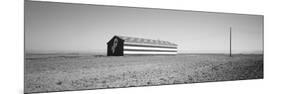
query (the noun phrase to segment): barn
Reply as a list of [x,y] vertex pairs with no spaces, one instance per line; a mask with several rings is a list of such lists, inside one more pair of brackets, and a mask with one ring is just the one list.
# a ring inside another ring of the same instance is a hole
[[159,40],[148,39],[132,37],[124,36],[119,36],[115,35],[114,37],[110,39],[107,43],[107,56],[115,56],[134,55],[173,55],[177,54],[177,44],[171,42]]

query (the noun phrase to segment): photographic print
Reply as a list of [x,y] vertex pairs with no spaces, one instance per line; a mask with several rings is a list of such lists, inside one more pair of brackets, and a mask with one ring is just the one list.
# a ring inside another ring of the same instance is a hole
[[166,9],[144,8],[117,6],[86,4],[62,3],[56,2],[30,1],[26,0],[24,4],[24,40],[25,44],[24,67],[24,93],[36,93],[66,91],[103,89],[133,87],[168,85],[224,81],[242,80],[253,79],[263,79],[264,75],[263,64],[263,36],[264,19],[263,15],[249,14],[225,13]]

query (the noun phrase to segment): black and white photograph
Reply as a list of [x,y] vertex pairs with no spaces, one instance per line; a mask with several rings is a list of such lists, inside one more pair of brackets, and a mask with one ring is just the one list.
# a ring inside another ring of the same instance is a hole
[[117,6],[93,4],[66,3],[58,2],[36,1],[24,0],[24,93],[38,93],[55,92],[106,89],[136,87],[154,86],[199,83],[226,81],[264,79],[264,16],[256,14],[223,13],[217,12],[182,10],[154,8],[136,7]]

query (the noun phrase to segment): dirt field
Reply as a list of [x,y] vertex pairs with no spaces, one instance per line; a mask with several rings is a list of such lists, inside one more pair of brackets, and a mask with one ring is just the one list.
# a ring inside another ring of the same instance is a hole
[[24,93],[37,92],[45,92],[56,91],[75,90],[90,89],[109,88],[124,87],[147,86],[155,85],[176,84],[200,82],[235,80],[250,79],[263,79],[263,55],[234,55],[233,57],[229,57],[226,55],[213,54],[187,55],[165,56],[130,56],[110,57],[99,55],[82,55],[50,54],[46,55],[38,54],[28,54],[25,58]]

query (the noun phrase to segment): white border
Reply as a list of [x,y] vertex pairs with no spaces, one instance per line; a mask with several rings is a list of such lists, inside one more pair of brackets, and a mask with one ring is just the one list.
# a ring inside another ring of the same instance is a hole
[[[171,85],[162,86],[142,87],[111,89],[76,91],[67,92],[47,93],[50,94],[124,94],[172,94],[213,94],[211,93],[220,94],[256,94],[275,93],[279,93],[281,76],[279,75],[281,71],[280,51],[281,45],[279,41],[281,38],[280,28],[281,16],[279,11],[281,9],[279,0],[274,0],[270,1],[266,0],[192,0],[194,1],[186,0],[50,0],[48,1],[67,2],[71,2],[93,4],[118,5],[123,6],[148,7],[155,8],[177,9],[222,12],[240,13],[249,14],[261,14],[265,15],[265,79],[261,80],[230,81],[226,82],[202,83],[193,84]],[[23,94],[23,21],[23,0],[5,0],[0,3],[1,9],[1,31],[0,38],[1,66],[1,79],[0,77],[1,85],[1,93],[6,94]]]

